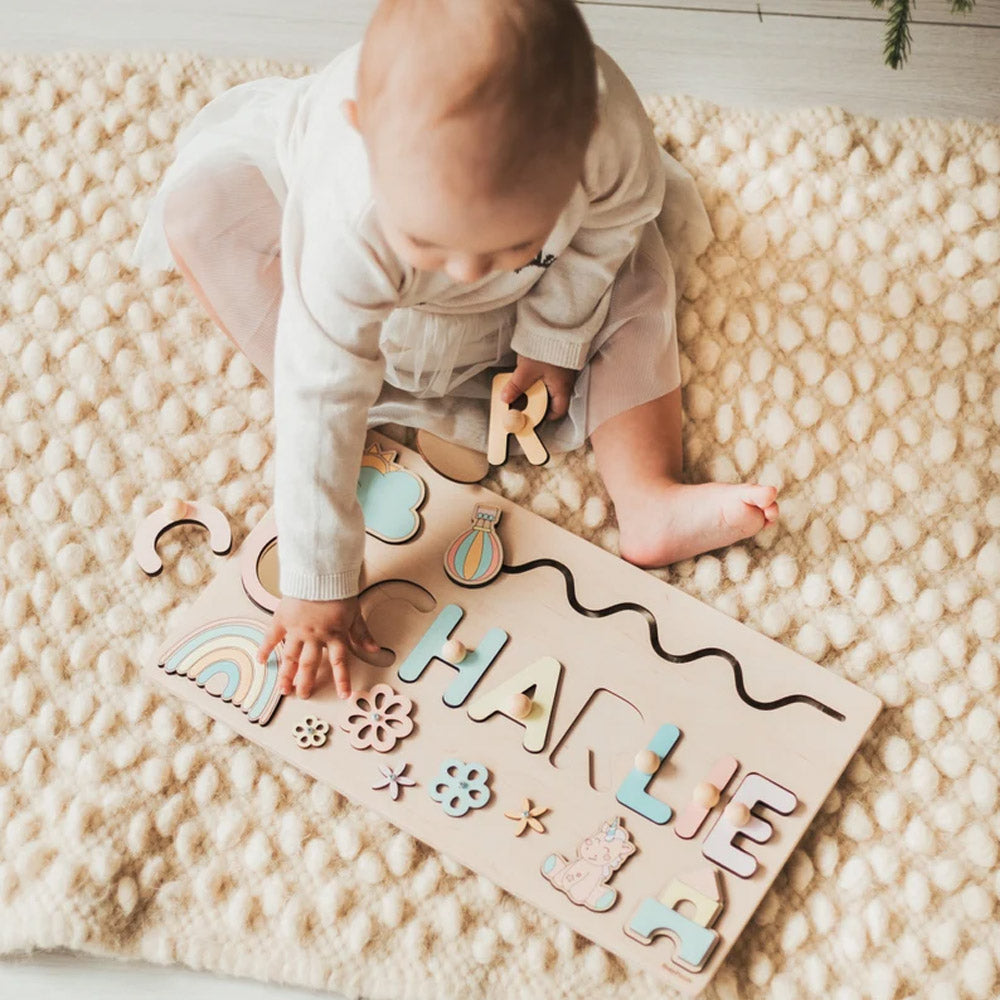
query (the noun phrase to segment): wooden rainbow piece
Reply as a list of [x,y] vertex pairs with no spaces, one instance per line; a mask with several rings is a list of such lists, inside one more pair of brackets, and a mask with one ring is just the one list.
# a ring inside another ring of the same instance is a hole
[[[270,721],[282,698],[276,682],[284,643],[279,643],[271,652],[264,664],[257,662],[256,654],[265,634],[263,626],[249,618],[230,617],[215,620],[187,634],[163,651],[157,663],[166,673],[187,677],[216,697],[241,709],[249,721],[264,726]],[[220,688],[220,676],[224,682]]]

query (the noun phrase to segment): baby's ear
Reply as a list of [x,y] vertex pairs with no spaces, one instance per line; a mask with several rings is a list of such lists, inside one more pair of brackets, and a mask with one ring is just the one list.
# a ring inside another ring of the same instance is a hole
[[360,132],[357,103],[352,99],[345,99],[340,103],[341,111],[345,119],[355,130]]

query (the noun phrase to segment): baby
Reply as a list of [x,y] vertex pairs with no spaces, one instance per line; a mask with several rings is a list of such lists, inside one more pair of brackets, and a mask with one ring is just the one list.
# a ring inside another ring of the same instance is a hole
[[365,535],[355,490],[367,426],[389,422],[405,424],[457,444],[484,452],[491,378],[497,367],[513,368],[507,403],[541,378],[551,395],[549,413],[539,432],[551,451],[577,448],[589,437],[619,524],[621,556],[642,567],[661,566],[747,538],[779,515],[773,486],[682,483],[681,398],[675,315],[679,269],[707,245],[712,232],[691,177],[658,146],[638,95],[610,56],[595,47],[572,0],[381,0],[362,41],[318,73],[298,80],[271,78],[237,86],[210,103],[178,139],[179,153],[154,201],[136,251],[139,262],[176,265],[215,320],[273,384],[276,437],[274,503],[280,550],[280,603],[257,655],[261,661],[284,639],[279,689],[305,697],[331,672],[341,698],[350,695],[349,653],[378,650],[361,615],[358,594]]

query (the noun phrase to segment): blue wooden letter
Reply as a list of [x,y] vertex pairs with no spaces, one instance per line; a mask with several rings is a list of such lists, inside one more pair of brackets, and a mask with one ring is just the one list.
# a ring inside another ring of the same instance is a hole
[[[616,797],[618,802],[657,824],[666,824],[673,814],[670,807],[647,793],[646,789],[652,779],[653,774],[645,774],[633,768],[625,778],[618,790]],[[680,730],[673,724],[662,724],[646,748],[656,753],[661,763],[669,755],[679,738]]]
[[464,611],[456,605],[450,604],[445,606],[403,663],[398,668],[398,677],[405,682],[417,681],[433,658],[448,663],[458,671],[458,675],[444,692],[443,701],[450,707],[458,707],[465,701],[508,640],[509,634],[498,628],[490,629],[476,649],[469,649],[461,663],[456,664],[442,656],[442,648],[452,632],[464,616]]

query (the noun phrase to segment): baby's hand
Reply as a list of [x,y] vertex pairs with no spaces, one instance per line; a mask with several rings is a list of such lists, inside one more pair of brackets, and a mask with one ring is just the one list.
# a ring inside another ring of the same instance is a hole
[[549,395],[549,404],[547,415],[553,419],[557,419],[565,415],[568,409],[570,396],[578,374],[576,370],[519,357],[516,368],[501,395],[501,400],[509,406],[539,379],[543,380]]
[[357,596],[342,600],[316,601],[282,597],[275,613],[273,621],[258,650],[257,659],[263,663],[280,640],[285,639],[284,654],[278,677],[279,690],[285,695],[292,694],[294,676],[298,670],[298,695],[304,699],[310,696],[326,652],[340,698],[348,698],[351,692],[348,664],[348,650],[378,652],[380,648],[371,636],[362,615]]

